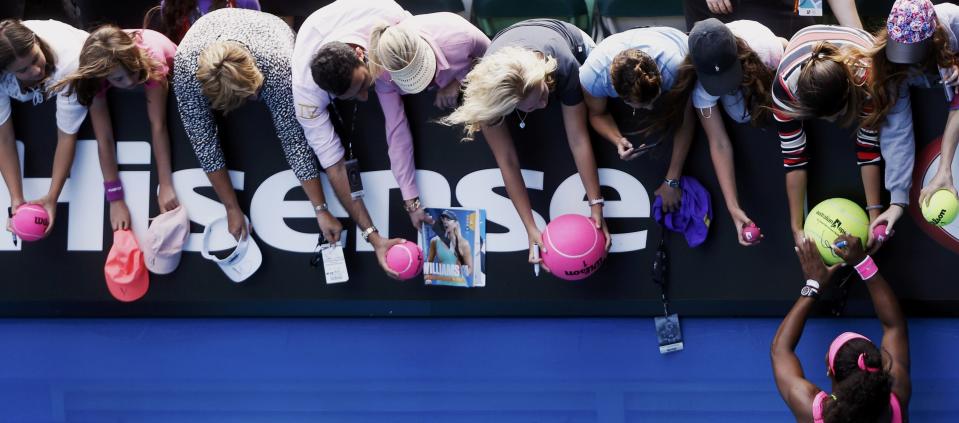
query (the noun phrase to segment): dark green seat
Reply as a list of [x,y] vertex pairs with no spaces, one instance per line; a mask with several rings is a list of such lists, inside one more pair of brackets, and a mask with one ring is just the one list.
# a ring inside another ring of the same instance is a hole
[[670,16],[684,16],[682,0],[596,0],[596,13],[594,24],[602,35],[607,36],[628,29],[618,22],[625,18],[636,18]]
[[472,15],[478,27],[491,37],[501,30],[519,21],[531,18],[551,18],[563,20],[572,23],[588,33],[590,32],[589,8],[584,0],[474,0],[472,7]]

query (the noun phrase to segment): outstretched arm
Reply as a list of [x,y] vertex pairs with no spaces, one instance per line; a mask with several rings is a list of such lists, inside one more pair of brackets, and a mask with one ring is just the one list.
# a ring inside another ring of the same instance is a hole
[[[686,100],[683,123],[676,131],[673,138],[673,148],[669,166],[664,179],[677,180],[681,178],[683,169],[695,132],[695,119],[693,115],[691,100]],[[663,211],[669,213],[678,209],[680,205],[682,192],[681,188],[675,188],[671,187],[664,181],[655,192],[655,194],[661,196],[663,200]]]
[[939,165],[934,176],[926,186],[922,188],[920,195],[920,204],[925,205],[934,193],[941,189],[949,190],[956,196],[956,190],[953,179],[952,168],[957,145],[959,142],[959,110],[951,110],[948,115],[947,121],[941,141]]
[[12,120],[8,118],[4,123],[0,124],[0,175],[2,175],[9,192],[11,201],[10,206],[14,210],[24,202],[19,160]]
[[[597,200],[601,198],[598,170],[587,127],[586,119],[587,113],[586,107],[582,102],[574,106],[562,105],[564,124],[566,130],[567,140],[579,174],[589,200]],[[596,228],[604,233],[606,240],[605,248],[607,252],[611,245],[611,238],[603,214],[603,203],[598,203],[590,206],[590,213]]]
[[[811,407],[814,398],[819,389],[805,378],[800,361],[795,354],[795,350],[803,331],[805,323],[815,301],[813,297],[801,296],[787,315],[778,329],[771,346],[771,358],[776,385],[782,397],[799,421],[811,421]],[[795,249],[801,264],[805,278],[817,282],[823,290],[828,286],[833,274],[839,265],[828,268],[824,265],[816,247],[810,239],[804,239]]]
[[718,106],[712,106],[708,108],[698,109],[699,120],[706,134],[709,143],[711,159],[728,209],[737,231],[737,238],[742,246],[756,245],[748,242],[742,238],[743,227],[752,222],[741,208],[738,200],[733,149]]
[[[893,387],[894,391],[903,403],[907,403],[911,395],[910,360],[907,324],[895,294],[882,275],[877,270],[874,274],[866,273],[860,276],[868,276],[864,281],[870,293],[877,316],[883,328],[882,350],[886,351],[891,359],[891,363],[883,356],[884,364],[888,365],[894,380]],[[861,263],[867,263],[873,259],[866,255],[859,238],[843,234],[839,239],[845,240],[847,244],[845,248],[837,249],[837,253],[847,264],[855,266]]]
[[840,25],[850,27],[862,29],[863,27],[856,6],[855,0],[827,0],[833,14],[836,18]]
[[541,259],[533,257],[533,244],[538,244],[542,249],[541,233],[535,222],[526,186],[522,176],[520,165],[517,153],[508,129],[502,123],[492,126],[482,125],[482,133],[488,144],[501,171],[507,193],[527,232],[530,247],[528,259],[530,263],[541,263]]

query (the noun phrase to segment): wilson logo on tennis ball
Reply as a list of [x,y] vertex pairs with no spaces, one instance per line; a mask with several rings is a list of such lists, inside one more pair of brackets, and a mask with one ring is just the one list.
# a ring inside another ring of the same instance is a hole
[[946,210],[940,210],[939,214],[929,223],[931,223],[938,226],[943,220],[945,216],[946,212]]
[[583,260],[582,264],[583,268],[575,270],[570,270],[564,271],[564,275],[571,277],[587,277],[593,272],[597,270],[601,267],[605,260],[602,256],[600,259],[592,264],[590,264]]
[[[941,158],[941,138],[931,142],[918,154],[912,177],[913,182],[910,194],[910,204],[908,210],[917,226],[938,243],[955,253],[959,255],[959,219],[950,222],[950,211],[944,207],[938,207],[931,201],[930,207],[920,207],[919,195],[923,187],[927,186],[936,174]],[[959,172],[959,160],[952,160],[952,174]],[[943,191],[933,194],[943,196],[945,192],[953,199],[951,192]]]

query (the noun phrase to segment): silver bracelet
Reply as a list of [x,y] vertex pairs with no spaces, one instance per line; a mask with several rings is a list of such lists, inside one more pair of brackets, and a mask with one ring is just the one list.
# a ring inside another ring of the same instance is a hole
[[327,211],[329,210],[327,203],[323,203],[314,207],[316,213]]
[[604,206],[605,201],[603,197],[598,197],[600,198],[588,200],[588,203],[590,207],[597,205]]
[[876,204],[878,205],[869,205],[864,209],[867,211],[877,209],[875,210],[879,210],[883,209],[884,206],[880,204]]

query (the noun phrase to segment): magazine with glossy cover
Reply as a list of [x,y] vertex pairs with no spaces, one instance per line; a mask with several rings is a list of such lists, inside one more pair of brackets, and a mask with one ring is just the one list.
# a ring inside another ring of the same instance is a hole
[[425,283],[429,285],[441,285],[463,287],[485,287],[485,255],[486,221],[485,210],[458,208],[428,208],[424,211],[435,221],[432,225],[424,224],[421,229],[421,244],[425,254],[423,271]]

